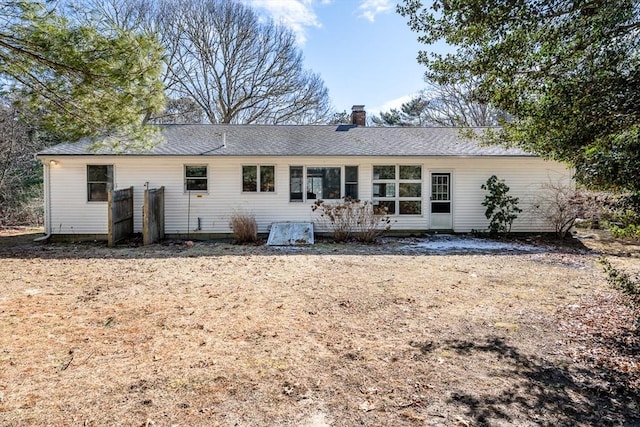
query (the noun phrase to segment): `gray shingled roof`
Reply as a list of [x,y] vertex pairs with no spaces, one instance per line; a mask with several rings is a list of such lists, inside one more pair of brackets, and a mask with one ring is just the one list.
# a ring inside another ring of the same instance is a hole
[[[315,125],[300,126],[276,125],[161,125],[161,141],[150,150],[123,153],[127,155],[177,156],[393,156],[533,156],[519,149],[507,149],[496,146],[480,146],[477,142],[463,138],[457,128],[413,128],[367,127]],[[104,147],[96,151],[91,150],[92,141],[81,141],[76,143],[57,145],[41,151],[38,155],[107,155],[116,153]]]

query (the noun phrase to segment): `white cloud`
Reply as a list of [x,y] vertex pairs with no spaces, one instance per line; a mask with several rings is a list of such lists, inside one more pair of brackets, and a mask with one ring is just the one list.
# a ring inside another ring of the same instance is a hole
[[[257,9],[261,9],[265,11],[273,18],[275,22],[283,25],[291,29],[294,33],[299,44],[303,46],[306,41],[306,32],[307,28],[312,27],[320,28],[322,26],[318,19],[313,7],[316,2],[313,0],[244,0],[245,3]],[[321,0],[322,4],[328,4],[331,0]]]
[[418,92],[406,95],[390,100],[379,106],[370,109],[366,109],[372,114],[378,115],[382,112],[387,112],[393,109],[400,109],[403,104],[408,102],[418,94]]
[[393,6],[394,4],[392,0],[361,0],[361,5],[360,3],[359,9],[361,12],[360,16],[370,21],[370,22],[374,22],[377,15],[384,13],[388,13],[393,11]]

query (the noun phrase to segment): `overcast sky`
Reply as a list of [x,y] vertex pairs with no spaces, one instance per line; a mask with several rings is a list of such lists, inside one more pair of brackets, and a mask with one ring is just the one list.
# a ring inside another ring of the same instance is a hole
[[386,111],[392,107],[397,107],[411,96],[424,87],[423,75],[425,68],[416,61],[419,50],[427,48],[416,41],[418,34],[410,31],[405,19],[396,13],[397,0],[242,0],[258,11],[289,27],[295,32],[308,69],[320,74],[329,90],[331,101],[336,110],[349,112],[353,104],[364,104],[368,114],[379,114],[380,110]]

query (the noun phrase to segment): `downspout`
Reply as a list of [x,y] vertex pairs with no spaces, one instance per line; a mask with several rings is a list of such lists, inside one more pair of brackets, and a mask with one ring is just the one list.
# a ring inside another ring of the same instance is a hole
[[189,239],[190,235],[190,222],[191,202],[191,190],[188,190],[188,205],[187,224],[187,239]]
[[43,162],[44,174],[44,194],[45,202],[45,235],[37,238],[32,241],[37,242],[46,242],[50,239],[52,227],[51,226],[51,190],[50,175],[51,177],[50,168],[51,167],[46,161]]

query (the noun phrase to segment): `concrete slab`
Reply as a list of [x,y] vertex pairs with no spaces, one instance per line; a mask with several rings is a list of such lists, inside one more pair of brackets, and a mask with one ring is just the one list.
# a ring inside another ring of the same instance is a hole
[[273,223],[271,226],[270,233],[268,238],[267,245],[276,246],[309,245],[314,244],[314,234],[313,223],[309,222],[282,222],[278,223]]

